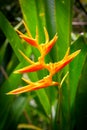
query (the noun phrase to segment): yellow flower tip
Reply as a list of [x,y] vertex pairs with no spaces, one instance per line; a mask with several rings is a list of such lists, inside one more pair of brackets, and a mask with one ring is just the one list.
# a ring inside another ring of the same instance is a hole
[[19,74],[20,72],[17,70],[12,73],[16,74]]
[[20,88],[16,88],[18,89],[15,89],[5,94],[8,95],[15,95],[20,93]]
[[32,38],[32,36],[29,29],[24,20],[23,19],[23,23],[28,34],[28,36]]
[[29,80],[26,79],[22,77],[22,80],[28,84],[33,85],[34,83]]
[[54,45],[58,38],[58,37],[57,33],[56,33],[52,40],[49,42],[53,45]]
[[52,86],[59,86],[61,84],[59,82],[55,82],[53,81],[51,85]]
[[5,94],[8,95],[15,95],[17,94],[11,91]]
[[68,56],[70,51],[70,47],[68,47],[66,54],[65,53],[64,59]]
[[5,94],[8,95],[16,95],[24,92],[17,92],[16,89],[12,91],[11,91]]
[[34,62],[30,59],[19,49],[18,48],[19,53],[23,56],[25,60],[31,64],[34,64]]
[[80,50],[78,50],[71,54],[74,58],[75,57],[81,52],[81,48]]
[[21,87],[13,90],[5,94],[9,95],[13,95],[20,94],[26,92],[27,92],[31,89],[30,85],[26,85],[28,86]]
[[46,27],[44,27],[44,30],[46,41],[47,44],[49,41],[49,37]]
[[68,63],[72,61],[81,51],[82,50],[78,50],[74,52],[68,56],[67,57],[66,59]]
[[15,31],[20,35],[25,35],[23,33],[18,30]]
[[7,93],[5,94],[7,95],[14,95],[10,92],[9,92]]
[[28,72],[23,68],[18,70],[17,70],[12,73],[16,74],[20,74]]
[[70,57],[71,60],[78,55],[81,51],[82,50],[78,50],[69,55],[70,49],[70,47],[69,47],[63,59],[63,60],[66,59],[68,60]]

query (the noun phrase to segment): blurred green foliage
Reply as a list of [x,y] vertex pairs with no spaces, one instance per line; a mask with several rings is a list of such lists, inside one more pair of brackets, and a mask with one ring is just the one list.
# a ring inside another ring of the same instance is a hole
[[[39,129],[48,130],[57,130],[55,129],[64,130],[80,130],[87,129],[86,123],[87,121],[87,102],[86,104],[87,96],[87,84],[86,80],[87,74],[87,42],[86,40],[87,36],[86,29],[87,31],[86,22],[86,18],[87,17],[83,18],[85,14],[83,8],[84,6],[85,10],[87,5],[82,3],[82,6],[82,8],[78,2],[76,7],[74,4],[74,1],[66,0],[34,0],[30,1],[24,0],[14,1],[4,1],[6,2],[0,1],[0,6],[1,10],[0,15],[0,57],[0,113],[0,130],[13,130],[25,128],[26,129],[34,129],[41,130]],[[21,79],[22,76],[28,76],[32,81],[36,81],[44,77],[45,74],[46,76],[48,71],[44,70],[37,72],[31,73],[28,75],[16,75],[12,72],[17,69],[27,65],[24,59],[20,54],[18,50],[19,49],[25,53],[29,57],[35,56],[33,57],[36,62],[38,55],[37,50],[30,46],[27,46],[26,42],[21,41],[14,28],[19,28],[25,34],[25,30],[21,22],[22,17],[24,19],[31,32],[34,38],[35,34],[36,26],[38,26],[39,34],[39,42],[41,43],[45,41],[43,27],[46,26],[51,40],[57,31],[58,35],[58,40],[52,50],[46,58],[46,62],[54,62],[62,59],[69,45],[70,47],[70,53],[71,53],[81,48],[81,53],[66,67],[64,69],[54,76],[54,80],[60,82],[68,70],[69,74],[65,80],[62,86],[61,91],[61,100],[59,100],[59,92],[57,87],[49,87],[45,89],[42,89],[35,91],[14,96],[7,96],[5,93],[16,88],[24,85],[24,83]],[[81,20],[80,26],[78,20]],[[85,20],[85,26],[83,25]],[[80,15],[77,13],[80,12]],[[83,35],[80,34],[83,33]]]

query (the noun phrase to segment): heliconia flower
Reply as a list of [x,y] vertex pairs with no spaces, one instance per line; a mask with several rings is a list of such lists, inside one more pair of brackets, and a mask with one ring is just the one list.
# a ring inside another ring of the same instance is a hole
[[53,75],[58,72],[73,60],[80,52],[80,50],[78,50],[73,53],[69,55],[70,48],[69,47],[63,59],[60,61],[53,63],[45,63],[45,60],[44,59],[47,54],[47,52],[48,54],[56,42],[58,37],[57,34],[53,37],[53,39],[49,41],[49,36],[47,31],[45,27],[44,30],[46,41],[44,44],[38,44],[38,31],[36,27],[36,33],[35,40],[32,36],[29,29],[27,27],[25,23],[24,24],[24,25],[28,34],[28,36],[24,35],[24,34],[17,30],[18,33],[20,37],[26,41],[28,43],[35,47],[39,50],[41,54],[39,58],[38,56],[38,60],[39,61],[35,62],[30,59],[20,50],[19,51],[24,58],[30,65],[22,68],[18,70],[17,70],[13,73],[25,73],[37,71],[43,69],[47,69],[49,71],[49,75],[40,80],[36,82],[32,82],[23,78],[22,78],[27,84],[26,86],[19,88],[18,88],[7,93],[8,94],[18,94],[26,92],[31,92],[29,91],[37,90],[41,88],[44,88],[50,86],[57,86],[61,84],[52,80]]
[[29,84],[30,85],[27,85],[23,87],[18,88],[7,93],[7,95],[12,94],[18,94],[26,92],[30,92],[31,91],[36,90],[50,86],[57,86],[60,84],[58,82],[52,81],[52,77],[48,76],[47,76],[42,79],[36,82],[27,81],[27,80],[23,78],[23,80]]

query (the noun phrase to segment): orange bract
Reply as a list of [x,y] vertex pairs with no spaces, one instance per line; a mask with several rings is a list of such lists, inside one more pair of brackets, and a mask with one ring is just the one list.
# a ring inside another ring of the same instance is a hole
[[31,65],[18,70],[13,73],[23,73],[32,72],[43,69],[43,67],[44,69],[43,64],[41,64],[39,62],[35,63]]
[[18,88],[7,93],[8,95],[11,94],[19,94],[25,92],[27,92],[35,90],[42,88],[46,88],[45,87],[57,85],[58,87],[59,83],[57,82],[52,81],[52,77],[50,75],[43,78],[43,79],[36,82],[32,82],[28,81],[27,80],[23,78],[24,81],[28,83],[29,84],[23,87],[19,88]]
[[30,32],[25,23],[24,24],[28,34],[28,36],[24,35],[24,34],[17,30],[18,33],[20,37],[21,38],[23,39],[31,45],[37,48],[40,52],[41,56],[39,58],[38,56],[38,61],[36,62],[33,61],[28,58],[23,52],[19,50],[19,51],[23,57],[24,57],[26,61],[30,63],[31,65],[25,67],[15,71],[15,73],[25,73],[37,71],[43,69],[47,69],[49,71],[49,75],[40,80],[36,82],[32,82],[28,80],[24,79],[23,79],[28,85],[25,86],[14,90],[7,93],[8,94],[17,94],[25,92],[27,92],[50,86],[54,86],[59,85],[59,83],[54,81],[52,81],[52,79],[53,75],[59,71],[73,60],[80,52],[80,50],[78,50],[75,52],[69,55],[69,51],[70,49],[69,47],[63,59],[60,61],[53,63],[46,64],[44,60],[45,57],[49,52],[52,48],[56,42],[58,37],[57,34],[55,35],[51,41],[49,41],[49,36],[47,31],[45,27],[44,30],[45,35],[46,39],[46,42],[43,44],[39,44],[38,41],[38,31],[36,28],[36,35],[35,40],[32,36]]

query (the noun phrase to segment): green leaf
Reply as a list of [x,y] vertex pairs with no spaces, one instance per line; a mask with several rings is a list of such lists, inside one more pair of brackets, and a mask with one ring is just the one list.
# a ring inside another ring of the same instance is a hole
[[81,49],[81,51],[79,55],[70,63],[70,67],[69,70],[70,68],[69,76],[70,90],[70,106],[72,107],[75,101],[76,94],[78,85],[80,78],[83,66],[86,58],[87,50],[87,45],[83,36],[79,37],[72,45],[71,48],[71,52],[72,52],[76,50]]
[[24,0],[19,0],[20,2],[21,9],[23,14],[24,19],[27,25],[30,30],[31,34],[34,36],[36,32],[37,19],[36,16],[36,9],[35,0],[34,0],[27,2],[27,0],[23,1]]
[[[37,95],[44,110],[47,115],[48,116],[49,116],[51,111],[50,106],[49,99],[44,89],[40,89],[40,90],[35,91]],[[36,72],[32,73],[30,73],[29,76],[32,81],[38,81],[38,79],[39,81],[38,76]]]
[[7,45],[8,41],[6,40],[3,44],[0,49],[0,64],[1,64],[4,57]]
[[[56,8],[55,10],[56,6],[56,3],[55,2],[57,1],[53,0],[49,1],[51,0],[44,0],[44,5],[45,13],[44,11],[45,15],[46,23],[46,27],[48,31],[50,39],[52,39],[55,34],[57,33],[56,20]],[[50,55],[53,62],[57,61],[58,57],[58,49],[57,44],[56,42],[50,53],[48,54]]]
[[69,1],[71,0],[56,0],[55,7],[56,5],[56,22],[58,34],[58,53],[59,59],[63,58],[64,55],[67,49],[71,42],[71,32],[72,18],[72,14],[73,0]]
[[[77,50],[81,49],[80,55],[79,53],[78,56],[77,55],[70,64],[69,67],[69,78],[68,76],[66,80],[63,84],[62,89],[62,95],[61,100],[62,98],[61,105],[61,117],[62,115],[61,120],[62,118],[61,122],[64,124],[61,124],[62,126],[70,129],[73,130],[75,118],[74,112],[75,102],[77,90],[78,84],[80,79],[81,73],[84,63],[86,56],[87,49],[87,45],[86,44],[83,36],[79,37],[76,41],[74,41],[70,48],[71,50],[70,54],[71,53],[72,53],[76,51]],[[68,124],[68,120],[69,121],[71,122],[69,126]]]
[[[0,27],[7,38],[16,55],[18,57],[19,61],[23,61],[23,58],[20,54],[18,50],[19,49],[23,51],[24,49],[22,43],[21,45],[21,41],[19,37],[16,32],[8,21],[2,13],[0,11]],[[4,25],[4,23],[5,23],[5,24]]]
[[87,127],[86,123],[87,121],[86,115],[87,113],[87,83],[86,79],[87,75],[87,57],[86,57],[83,67],[79,82],[76,96],[75,105],[75,110],[76,114],[75,112],[76,117],[75,115],[76,119],[75,117],[76,121],[76,126],[78,130],[86,129]]
[[[32,35],[34,36],[36,33],[37,18],[36,9],[35,1],[34,0],[29,2],[22,0],[20,0],[20,3],[24,18],[26,23],[30,30]],[[50,105],[48,97],[44,89],[41,90],[37,91],[36,92],[38,97],[47,115],[51,114],[50,113]],[[37,81],[38,79],[38,77],[36,73],[32,74],[29,74],[33,76],[30,76],[31,80]],[[35,56],[38,56],[38,54],[34,49],[34,52]],[[44,100],[44,96],[45,98],[45,103]]]
[[[11,108],[14,101],[14,96],[7,96],[6,93],[11,90],[17,88],[21,82],[21,75],[16,75],[12,73],[8,78],[3,84],[0,89],[0,98],[3,100],[0,100],[0,111],[2,111],[0,114],[0,120],[2,120],[2,122],[0,124],[0,129],[4,129],[3,128],[5,124],[10,111],[11,111]],[[19,65],[16,69],[20,68],[20,67],[24,65],[20,64]]]
[[37,91],[36,92],[41,103],[43,107],[43,108],[45,111],[48,117],[49,117],[51,113],[51,109],[50,106],[51,108],[49,101],[49,99],[44,89],[41,89]]

